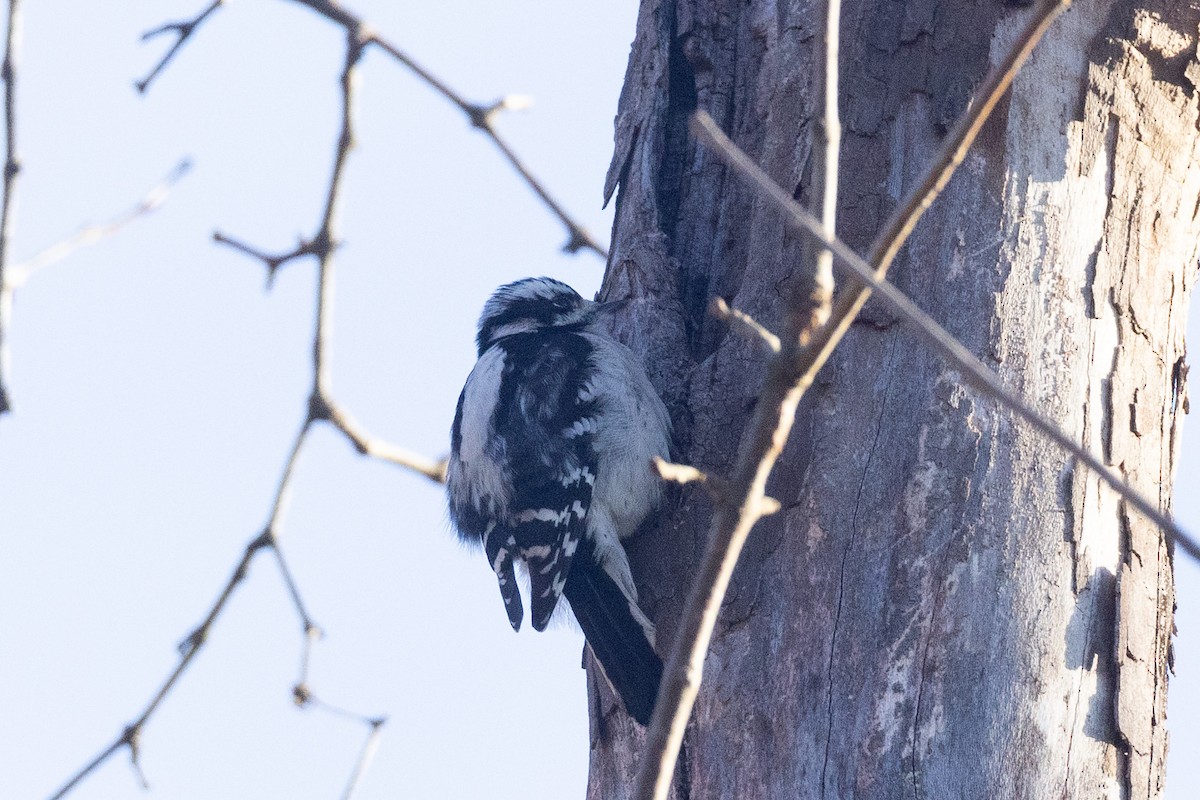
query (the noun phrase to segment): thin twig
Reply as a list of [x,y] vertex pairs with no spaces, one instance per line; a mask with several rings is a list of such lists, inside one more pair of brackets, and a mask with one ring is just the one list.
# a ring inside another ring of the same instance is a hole
[[184,21],[169,23],[147,32],[142,35],[142,41],[147,41],[152,38],[165,34],[173,34],[177,37],[170,48],[144,79],[135,82],[135,86],[138,92],[144,94],[151,84],[165,67],[172,61],[180,49],[204,21],[223,4],[223,0],[213,0],[210,5],[194,18]]
[[[306,683],[302,682],[295,687],[293,693],[296,704],[303,708],[315,708],[332,715],[341,717],[366,726],[368,730],[368,735],[364,743],[342,796],[343,800],[349,800],[372,762],[379,745],[382,734],[382,728],[387,722],[387,717],[371,717],[325,702],[310,691]],[[307,661],[304,668],[307,670]]]
[[[472,125],[487,136],[530,188],[567,229],[568,241],[563,247],[564,252],[574,253],[585,249],[591,251],[606,260],[609,254],[580,223],[576,221],[550,193],[541,180],[537,178],[495,128],[493,123],[497,111],[512,107],[512,103],[503,100],[487,105],[472,103],[468,101],[393,44],[377,34],[372,34],[368,39],[368,44],[373,44],[407,67],[423,81],[462,111]],[[306,5],[313,5],[305,0],[295,0]]]
[[[767,373],[752,419],[743,436],[729,489],[730,500],[716,505],[704,557],[697,571],[667,663],[640,768],[635,796],[641,800],[666,800],[682,739],[701,683],[705,658],[728,583],[749,531],[760,517],[766,481],[791,430],[797,405],[840,335],[832,336],[845,310],[840,300],[830,321],[803,347],[796,347],[802,334],[808,335],[791,309],[784,316],[783,350],[768,361]],[[985,80],[977,101],[948,137],[947,147],[961,159],[991,109],[1046,28],[1067,3],[1044,0],[1004,61]],[[955,168],[938,161],[930,171],[935,177],[924,182],[916,200],[902,205],[913,210],[886,249],[894,253]],[[711,139],[728,141],[706,114],[695,114],[692,130]],[[819,236],[836,257],[841,253],[835,240]],[[787,194],[775,187],[799,213],[811,219]],[[729,149],[718,147],[717,152],[724,157],[738,151],[729,142]],[[812,220],[818,232],[823,230],[819,222]],[[852,288],[843,295],[860,293]]]
[[326,419],[347,437],[360,454],[397,465],[418,473],[437,483],[444,483],[447,459],[435,461],[408,449],[377,439],[366,433],[356,420],[338,404],[330,401]]
[[342,796],[342,800],[350,800],[370,765],[379,747],[383,725],[387,722],[386,718],[375,718],[367,721],[369,728],[369,732],[346,788]]
[[65,239],[46,248],[29,259],[12,267],[6,286],[11,289],[21,288],[33,274],[66,258],[81,248],[89,246],[117,233],[130,223],[157,210],[166,201],[172,188],[190,171],[191,163],[189,159],[183,159],[135,205],[126,211],[106,221],[87,225]]
[[144,726],[191,664],[205,643],[212,626],[236,588],[245,578],[249,564],[260,549],[270,545],[266,536],[258,535],[247,544],[241,558],[202,623],[187,636],[179,646],[180,660],[154,695],[135,722],[125,727],[115,740],[75,774],[56,792],[51,796],[51,800],[58,800],[66,795],[108,759],[123,748],[129,748],[134,767],[141,773],[137,757],[137,741]]
[[737,323],[740,330],[763,342],[772,353],[778,353],[782,347],[778,337],[747,314],[739,310],[730,307],[724,299],[718,296],[713,299],[709,310],[712,315],[723,321]]
[[652,469],[660,479],[683,485],[694,483],[703,487],[716,502],[724,502],[727,496],[727,483],[718,476],[709,474],[693,466],[670,462],[655,456],[652,460]]
[[262,261],[266,269],[266,285],[268,289],[272,287],[274,280],[279,269],[289,262],[307,255],[314,255],[313,245],[308,242],[301,241],[292,250],[277,254],[269,254],[217,230],[213,232],[212,239],[215,243],[224,245],[253,258]]
[[[836,231],[839,152],[841,139],[841,128],[838,110],[838,60],[840,24],[840,0],[824,0],[820,7],[824,21],[823,30],[815,37],[813,65],[814,106],[823,110],[815,122],[810,207],[811,213],[820,220],[826,234],[832,238]],[[832,253],[817,241],[806,238],[802,242],[799,277],[787,307],[787,312],[801,316],[790,327],[800,335],[800,342],[791,344],[806,345],[830,317],[834,288]]]
[[9,348],[7,339],[12,307],[12,294],[6,276],[11,243],[16,180],[20,167],[16,144],[16,69],[19,41],[19,0],[9,0],[5,52],[0,74],[5,85],[5,138],[6,146],[3,170],[3,197],[0,203],[0,416],[10,411],[11,406],[7,388],[9,380]]
[[[607,250],[554,198],[541,180],[537,178],[494,127],[494,120],[500,111],[525,107],[529,104],[519,97],[509,96],[490,104],[472,103],[393,43],[376,33],[363,19],[331,0],[291,0],[337,24],[360,38],[364,46],[374,45],[407,68],[423,82],[459,109],[473,126],[484,133],[542,202],[567,230],[568,239],[562,250],[569,253],[589,250],[607,260]],[[191,20],[166,24],[143,35],[143,40],[167,33],[173,33],[177,37],[171,48],[146,78],[134,85],[143,93],[201,24],[222,4],[222,0],[214,0],[207,8]]]
[[[116,233],[133,221],[156,210],[166,199],[171,188],[189,170],[190,164],[185,158],[133,208],[106,222],[88,225],[69,237],[45,249],[27,261],[8,266],[8,235],[0,234],[0,296],[0,413],[11,410],[6,389],[8,352],[5,336],[11,313],[14,292],[25,284],[34,273],[67,257],[80,248],[93,244]],[[5,209],[11,192],[5,191]]]

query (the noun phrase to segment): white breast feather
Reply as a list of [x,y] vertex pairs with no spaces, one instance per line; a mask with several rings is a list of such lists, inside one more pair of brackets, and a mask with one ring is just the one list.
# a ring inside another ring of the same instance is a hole
[[[506,484],[504,471],[496,461],[488,455],[485,448],[489,440],[491,423],[499,393],[505,358],[502,348],[493,347],[479,359],[467,380],[464,389],[458,458],[451,461],[447,477],[448,483],[469,490],[471,504],[482,511],[496,501],[509,495],[511,490]],[[506,509],[490,508],[493,513],[503,514]]]
[[[590,387],[603,409],[606,423],[595,432],[597,451],[603,455],[593,492],[592,505],[602,505],[605,513],[594,517],[597,524],[607,516],[617,536],[623,538],[630,536],[658,504],[661,494],[661,482],[651,471],[651,457],[668,458],[670,422],[663,405],[634,353],[608,336],[586,334],[594,348],[593,357],[597,370]],[[612,535],[612,531],[597,531],[597,539]]]

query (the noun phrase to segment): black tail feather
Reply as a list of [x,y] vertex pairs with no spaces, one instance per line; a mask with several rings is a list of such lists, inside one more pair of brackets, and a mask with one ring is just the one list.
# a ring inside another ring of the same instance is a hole
[[[591,552],[580,552],[575,557],[564,588],[564,592],[590,646],[600,663],[608,679],[622,699],[629,714],[642,725],[648,725],[657,699],[663,668],[662,661],[655,652],[644,629],[630,610],[630,600],[616,583],[597,562]],[[590,549],[585,542],[580,542],[580,550]]]

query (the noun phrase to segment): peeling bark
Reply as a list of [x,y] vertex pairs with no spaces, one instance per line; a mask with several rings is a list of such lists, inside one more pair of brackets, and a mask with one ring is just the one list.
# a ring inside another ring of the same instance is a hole
[[[803,402],[791,440],[768,489],[785,510],[758,523],[731,584],[677,774],[676,797],[1158,797],[1164,777],[1166,682],[1173,608],[1171,555],[1159,532],[993,403],[974,394],[880,310],[870,304]],[[893,269],[895,282],[1024,395],[1168,509],[1182,414],[1186,312],[1200,257],[1199,8],[1180,3],[1080,2],[1056,24]],[[605,296],[636,298],[620,334],[643,354],[676,420],[678,458],[719,474],[730,466],[764,369],[753,342],[727,332],[704,312],[716,294],[773,327],[800,252],[799,241],[686,136],[687,116],[697,107],[707,110],[776,179],[805,197],[814,117],[807,68],[817,16],[806,2],[644,0],[616,122],[616,147],[605,192],[618,203]],[[845,130],[838,233],[860,250],[920,170],[986,70],[1020,27],[1024,11],[997,3],[845,2],[841,102]],[[712,508],[701,491],[677,492],[658,526],[631,545],[639,589],[665,644],[672,637]],[[592,674],[591,798],[629,797],[643,736]]]

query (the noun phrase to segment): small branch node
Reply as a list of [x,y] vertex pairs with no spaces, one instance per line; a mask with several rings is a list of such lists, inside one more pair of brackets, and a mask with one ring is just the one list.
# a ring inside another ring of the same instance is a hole
[[[328,226],[323,226],[311,242],[301,241],[296,252],[300,254],[311,254],[323,261],[331,256],[339,247],[341,243],[333,238]],[[352,137],[343,136],[340,146],[349,149],[353,144]]]
[[245,568],[249,561],[258,550],[269,548],[274,548],[276,540],[274,530],[268,525],[257,537],[247,544],[246,549],[246,557],[243,562],[241,569],[243,575]]
[[708,492],[715,502],[722,502],[726,499],[728,485],[725,479],[706,473],[693,466],[669,462],[655,456],[652,460],[652,469],[661,479],[681,484],[698,483]]
[[319,388],[315,388],[310,395],[308,406],[308,417],[309,421],[333,421],[337,417],[343,416],[340,409],[336,409],[333,403],[330,402]]
[[134,83],[135,87],[140,94],[144,94],[152,83],[163,70],[175,57],[180,49],[204,21],[223,4],[224,0],[214,0],[202,12],[192,19],[168,23],[144,33],[141,37],[141,41],[146,42],[161,35],[174,34],[176,38],[167,52],[152,69],[146,77]]
[[518,112],[527,110],[533,107],[535,103],[534,99],[531,95],[519,94],[511,94],[505,96],[495,103],[493,107],[493,111],[507,111]]
[[562,248],[563,252],[573,255],[578,252],[585,249],[594,251],[607,257],[606,251],[598,244],[587,230],[573,223],[568,225],[569,238]]
[[782,509],[782,505],[780,501],[769,496],[764,496],[758,500],[757,515],[760,517],[770,516],[778,512]]
[[149,784],[141,764],[140,738],[141,724],[137,724],[126,727],[122,737],[123,742],[129,749],[131,766],[143,790],[150,789]]
[[296,684],[292,690],[293,701],[298,708],[306,708],[312,703],[313,697],[311,690],[306,683],[301,682]]
[[472,126],[488,132],[492,132],[492,127],[491,122],[494,106],[486,106],[475,104],[469,104],[464,107],[464,111],[467,115]]
[[719,319],[731,324],[736,323],[736,329],[764,343],[772,353],[779,353],[781,348],[780,339],[746,313],[732,308],[724,299],[718,296],[714,298],[709,308],[710,314]]
[[276,274],[281,267],[295,259],[308,255],[319,254],[317,247],[329,247],[324,241],[321,245],[300,238],[296,247],[290,251],[280,254],[269,254],[217,230],[213,232],[212,239],[215,243],[227,246],[263,263],[267,271],[266,280],[266,285],[268,289],[272,288]]
[[488,131],[492,131],[493,121],[498,114],[507,111],[526,111],[534,105],[533,98],[528,95],[514,94],[504,96],[489,104],[466,104],[464,110],[474,127]]
[[177,646],[177,650],[181,657],[186,658],[203,646],[207,638],[209,630],[209,624],[206,622],[195,629],[184,638]]

